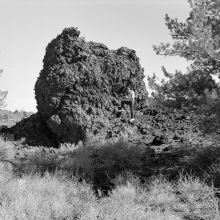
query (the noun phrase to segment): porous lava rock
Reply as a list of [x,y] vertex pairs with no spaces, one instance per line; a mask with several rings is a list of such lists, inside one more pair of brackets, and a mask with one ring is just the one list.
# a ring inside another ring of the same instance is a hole
[[47,47],[45,56],[43,60],[44,65],[36,82],[35,87],[35,93],[37,104],[38,113],[50,130],[56,137],[58,142],[77,142],[80,140],[84,141],[93,136],[106,137],[107,133],[112,129],[112,122],[116,117],[117,108],[120,104],[120,96],[124,93],[127,86],[134,90],[136,96],[135,107],[137,109],[144,105],[147,97],[146,87],[144,81],[144,70],[141,66],[135,51],[126,47],[122,47],[116,50],[110,50],[104,43],[86,42],[84,37],[79,37],[80,31],[76,28],[65,28],[63,32],[50,42]]

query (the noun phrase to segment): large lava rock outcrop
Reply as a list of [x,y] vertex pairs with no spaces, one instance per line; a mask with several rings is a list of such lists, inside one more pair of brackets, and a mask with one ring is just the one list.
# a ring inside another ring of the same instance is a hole
[[139,108],[144,104],[147,97],[147,93],[144,81],[144,70],[140,67],[139,59],[136,55],[135,51],[125,47],[122,47],[117,50],[109,50],[108,47],[101,43],[90,42],[86,42],[84,38],[79,37],[80,33],[76,28],[67,28],[47,45],[43,68],[35,85],[35,91],[38,113],[51,131],[56,137],[58,142],[76,142],[80,140],[84,141],[94,135],[96,136],[105,137],[109,129],[111,129],[111,122],[116,116],[116,110],[120,103],[120,96],[124,93],[125,87],[130,86],[135,92],[136,96],[135,109]]

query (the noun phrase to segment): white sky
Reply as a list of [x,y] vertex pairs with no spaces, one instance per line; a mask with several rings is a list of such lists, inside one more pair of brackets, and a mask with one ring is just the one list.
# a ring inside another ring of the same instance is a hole
[[67,27],[77,27],[81,32],[80,36],[85,38],[86,41],[92,41],[104,43],[110,49],[116,49],[125,46],[135,50],[137,55],[140,59],[141,66],[144,67],[146,76],[155,73],[161,78],[163,77],[161,66],[164,65],[169,72],[173,72],[177,69],[185,72],[188,64],[183,58],[177,57],[164,57],[156,55],[151,45],[158,45],[162,42],[172,42],[171,37],[165,23],[165,14],[167,14],[172,18],[178,18],[178,20],[184,22],[188,17],[190,10],[189,4],[187,0],[0,0],[0,69],[3,69],[3,73],[0,79],[0,90],[8,90],[8,95],[6,101],[7,105],[6,109],[13,111],[16,109],[36,112],[36,104],[34,90],[34,86],[40,71],[43,66],[42,62],[47,44],[59,34]]

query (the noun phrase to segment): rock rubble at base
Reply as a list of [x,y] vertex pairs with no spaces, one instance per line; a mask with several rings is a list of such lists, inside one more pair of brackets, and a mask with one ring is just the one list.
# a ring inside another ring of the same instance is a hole
[[[150,147],[158,152],[173,149],[179,146],[190,144],[190,145],[202,145],[208,142],[198,130],[194,128],[197,119],[189,114],[178,112],[171,112],[161,108],[146,107],[136,111],[135,121],[131,124],[125,113],[121,118],[116,118],[112,120],[110,126],[107,130],[106,135],[103,139],[108,140],[112,139],[116,140],[123,139],[133,145],[140,144],[144,147]],[[7,140],[11,139],[7,137],[13,136],[13,140],[10,140],[16,145],[23,145],[32,147],[57,148],[61,148],[64,143],[59,143],[57,141],[56,135],[49,130],[47,124],[43,122],[39,114],[35,113],[29,117],[21,119],[16,118],[17,123],[9,127],[3,126],[0,132],[1,136]],[[68,146],[78,146],[82,141],[77,142],[79,143],[65,143]],[[94,139],[102,142],[98,136]],[[0,117],[0,124],[5,119]],[[10,118],[15,115],[9,114]],[[95,141],[93,139],[89,139],[89,141]]]

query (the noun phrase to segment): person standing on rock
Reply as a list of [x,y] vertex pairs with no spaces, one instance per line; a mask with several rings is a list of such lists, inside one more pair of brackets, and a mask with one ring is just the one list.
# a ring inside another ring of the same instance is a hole
[[133,122],[134,120],[134,104],[135,94],[133,90],[131,90],[128,86],[126,90],[127,96],[123,96],[121,102],[121,107],[119,108],[119,112],[121,112],[125,111],[124,106],[126,104],[130,106],[131,116],[130,122]]

